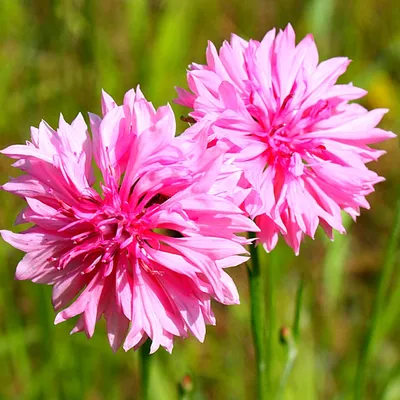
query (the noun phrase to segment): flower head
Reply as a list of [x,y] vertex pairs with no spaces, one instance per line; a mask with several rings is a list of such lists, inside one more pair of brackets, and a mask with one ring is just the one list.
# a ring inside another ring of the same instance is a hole
[[379,109],[368,111],[360,105],[348,102],[364,96],[367,92],[350,84],[336,85],[337,78],[344,73],[350,61],[346,58],[334,58],[318,63],[318,52],[312,36],[308,35],[296,46],[293,28],[289,25],[276,35],[274,30],[269,31],[261,42],[254,40],[246,41],[233,34],[230,43],[225,42],[218,53],[212,42],[207,46],[207,65],[192,64],[188,73],[188,84],[191,92],[178,88],[177,102],[194,109],[190,114],[197,122],[205,119],[215,122],[209,138],[209,147],[222,142],[228,146],[227,156],[244,172],[244,177],[251,191],[244,204],[251,217],[255,217],[260,230],[259,238],[268,252],[275,247],[280,233],[297,254],[304,235],[313,236],[319,224],[332,239],[332,228],[343,233],[341,209],[355,218],[359,215],[360,207],[369,208],[365,196],[373,191],[373,185],[383,179],[364,165],[385,153],[367,146],[391,138],[394,134],[376,127],[387,110]]
[[[223,268],[239,264],[245,260],[244,239],[236,236],[236,232],[258,229],[233,202],[231,194],[215,189],[216,179],[223,181],[218,175],[224,151],[220,146],[201,151],[201,160],[197,159],[192,142],[176,138],[174,115],[169,105],[154,109],[138,89],[127,92],[121,107],[105,92],[102,97],[103,119],[91,113],[92,140],[81,114],[69,126],[61,116],[57,131],[42,121],[38,129],[32,128],[31,143],[7,147],[2,153],[17,160],[14,166],[26,173],[1,187],[26,199],[27,207],[18,217],[17,223],[32,223],[32,227],[18,234],[2,230],[3,239],[26,254],[17,267],[16,278],[53,285],[53,304],[58,313],[55,324],[80,315],[73,332],[84,331],[89,338],[93,335],[97,321],[105,315],[109,341],[115,351],[122,343],[125,350],[138,346],[149,337],[152,341],[151,353],[161,345],[171,352],[174,336],[186,337],[190,332],[202,342],[205,334],[205,325],[216,323],[210,305],[211,297],[224,304],[235,304],[239,301],[235,285]],[[92,169],[92,155],[103,176],[99,191],[94,188],[95,179]]]

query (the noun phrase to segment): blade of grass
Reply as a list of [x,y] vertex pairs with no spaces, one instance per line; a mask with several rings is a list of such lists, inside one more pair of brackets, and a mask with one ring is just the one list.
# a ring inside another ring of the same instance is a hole
[[332,27],[333,16],[334,10],[336,3],[334,0],[311,0],[308,4],[305,14],[305,21],[307,25],[307,29],[315,36],[322,51],[324,51],[324,47],[329,49],[330,41],[330,34]]
[[381,316],[388,288],[393,271],[395,262],[396,251],[400,235],[400,198],[399,196],[397,203],[393,228],[388,245],[384,263],[373,307],[370,323],[362,345],[356,374],[354,392],[354,400],[360,400],[364,398],[365,385],[367,376],[367,369],[368,363],[372,355],[372,340],[379,324],[381,320]]
[[[341,293],[343,293],[344,271],[345,264],[351,244],[351,241],[348,235],[341,235],[337,234],[333,243],[328,240],[325,242],[329,242],[324,260],[323,278],[325,295],[328,307],[330,311],[335,310],[339,300]],[[343,225],[347,232],[352,224],[353,220],[347,214],[343,214]]]
[[151,42],[150,31],[150,3],[146,0],[127,1],[125,7],[126,7],[127,29],[128,30],[130,47],[132,51],[132,58],[136,60],[132,66],[134,76],[134,85],[147,82],[148,78],[149,57],[150,55],[148,50]]
[[[24,323],[24,318],[21,313],[16,304],[13,291],[14,290],[13,281],[14,269],[21,252],[12,249],[3,242],[0,245],[0,258],[7,267],[0,269],[0,282],[9,282],[2,286],[0,292],[0,299],[1,303],[6,305],[2,311],[2,321],[4,321],[4,333],[7,338],[7,351],[9,359],[7,363],[11,371],[13,383],[19,385],[19,392],[25,398],[29,399],[29,391],[33,381],[32,378],[33,373],[28,348],[29,341],[27,329]],[[12,224],[13,212],[11,211],[13,206],[13,200],[9,197],[0,196],[5,217],[5,223],[8,227]],[[21,332],[25,332],[25,338],[22,342],[19,340]]]
[[185,76],[185,68],[190,61],[188,56],[191,45],[190,38],[193,37],[194,27],[193,21],[201,4],[196,2],[176,0],[169,0],[165,2],[166,8],[159,20],[157,24],[157,33],[152,46],[150,60],[146,75],[148,84],[147,96],[157,102],[171,101],[176,96],[174,85],[183,80]]
[[[384,400],[394,399],[398,398],[400,394],[400,384],[399,386],[400,378],[400,362],[394,366],[390,372],[385,385],[382,390],[381,394],[378,398]],[[393,396],[391,391],[396,391],[397,395]]]
[[372,341],[372,348],[374,349],[384,337],[393,327],[396,322],[400,316],[400,306],[399,308],[400,300],[400,277],[398,277],[397,281],[389,298],[387,302],[387,305],[384,310],[382,310],[381,322],[380,322]]

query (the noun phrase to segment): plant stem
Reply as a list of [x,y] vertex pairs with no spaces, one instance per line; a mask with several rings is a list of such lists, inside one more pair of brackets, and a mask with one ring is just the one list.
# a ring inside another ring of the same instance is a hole
[[178,399],[181,400],[189,400],[192,398],[193,386],[193,382],[191,376],[187,373],[182,379],[178,386]]
[[299,337],[300,329],[300,322],[301,310],[303,297],[304,285],[304,281],[301,277],[299,284],[296,295],[296,299],[293,322],[292,332],[287,328],[281,328],[281,340],[284,344],[288,346],[287,358],[285,366],[280,382],[276,399],[280,399],[283,395],[290,375],[294,365],[297,355],[297,342]]
[[386,295],[394,267],[397,245],[399,241],[400,233],[400,199],[399,197],[397,204],[394,223],[385,258],[385,260],[378,287],[376,297],[373,306],[371,320],[361,349],[357,371],[355,381],[355,385],[354,400],[360,400],[364,399],[364,394],[368,363],[371,356],[373,346],[371,346],[373,339],[379,323]]
[[149,355],[151,343],[150,339],[147,339],[145,343],[141,347],[139,351],[140,363],[140,370],[141,388],[142,400],[150,400],[149,392],[149,388],[150,366],[150,353]]
[[266,356],[266,381],[267,393],[273,394],[275,389],[272,380],[273,362],[275,355],[276,334],[277,330],[276,325],[276,297],[277,283],[276,272],[278,268],[276,255],[272,253],[267,256],[267,265],[265,269],[266,273],[265,288],[265,300],[266,308],[265,313],[266,335],[265,358]]
[[[256,362],[257,376],[257,399],[262,400],[266,399],[267,393],[266,381],[265,338],[265,315],[264,292],[264,284],[261,271],[259,256],[256,248],[254,242],[250,245],[251,263],[251,269],[248,265],[248,269],[251,310],[251,324],[253,339]],[[255,238],[254,233],[249,233],[249,238]]]
[[293,328],[293,332],[294,340],[297,341],[299,336],[300,330],[300,318],[302,302],[303,298],[304,284],[304,280],[305,279],[301,278],[297,291],[296,297],[296,301],[294,317]]
[[288,351],[288,355],[283,374],[282,375],[279,386],[278,391],[276,398],[278,400],[282,398],[289,377],[293,368],[297,355],[297,351],[296,344],[294,339],[290,334],[287,339]]

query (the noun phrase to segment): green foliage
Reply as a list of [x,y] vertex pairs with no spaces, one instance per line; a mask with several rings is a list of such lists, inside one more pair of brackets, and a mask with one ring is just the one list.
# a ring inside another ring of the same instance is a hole
[[[299,37],[309,32],[313,33],[319,47],[321,59],[344,55],[354,60],[344,80],[366,88],[370,93],[362,103],[368,107],[388,107],[392,109],[382,125],[388,129],[399,132],[400,90],[400,51],[399,8],[394,0],[284,0],[280,1],[240,0],[126,0],[117,2],[104,0],[1,0],[0,5],[0,147],[27,140],[30,125],[37,125],[43,117],[54,126],[61,111],[69,121],[80,111],[100,112],[100,89],[104,88],[119,101],[126,90],[140,83],[145,94],[158,106],[174,99],[173,85],[185,85],[185,71],[190,61],[203,62],[207,38],[219,45],[232,32],[259,39],[273,26],[283,27],[291,21]],[[278,340],[281,326],[295,328],[297,356],[282,393],[283,399],[352,399],[354,391],[356,371],[363,340],[366,336],[395,213],[400,177],[398,170],[399,148],[395,140],[383,145],[389,154],[371,168],[388,178],[370,198],[371,211],[362,212],[357,225],[348,220],[349,233],[331,243],[319,236],[314,241],[306,240],[299,258],[282,242],[270,256],[260,249],[260,260],[266,285],[267,363],[270,390],[276,395],[287,360],[287,348]],[[21,253],[0,242],[0,399],[117,399],[139,399],[138,355],[134,352],[113,354],[107,343],[104,324],[99,324],[94,338],[89,341],[82,335],[69,335],[73,322],[53,326],[54,313],[51,307],[51,288],[14,280],[13,275]],[[241,292],[241,305],[229,308],[214,304],[218,326],[209,327],[205,343],[201,345],[193,339],[177,340],[172,356],[161,350],[151,357],[149,398],[160,400],[178,399],[178,383],[189,373],[193,380],[191,399],[251,399],[255,393],[255,370],[249,319],[249,300],[245,267],[230,270]],[[363,399],[400,399],[399,335],[400,277],[398,271],[398,246],[396,242],[390,249],[394,272],[385,282],[385,296],[381,295],[365,371],[367,387]],[[0,191],[0,228],[10,228],[23,203]],[[0,161],[2,182],[15,173],[4,156]],[[299,283],[304,280],[300,318],[294,320]],[[173,105],[178,117],[188,111]]]

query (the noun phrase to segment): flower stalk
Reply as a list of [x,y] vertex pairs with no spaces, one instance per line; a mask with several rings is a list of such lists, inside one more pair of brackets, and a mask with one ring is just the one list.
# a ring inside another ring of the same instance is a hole
[[150,400],[149,390],[150,374],[150,369],[151,365],[150,356],[149,351],[150,353],[151,340],[147,339],[143,346],[139,349],[140,365],[140,375],[142,400]]
[[288,380],[294,365],[297,355],[297,349],[296,342],[294,336],[294,332],[292,333],[289,328],[283,327],[280,332],[280,339],[283,344],[287,347],[287,358],[282,376],[279,385],[278,392],[276,398],[278,400],[282,399],[285,390],[287,385]]
[[298,352],[297,347],[297,343],[299,338],[300,330],[300,319],[302,303],[303,299],[304,283],[303,277],[301,279],[297,291],[296,296],[296,300],[292,330],[286,327],[281,328],[280,333],[280,339],[281,343],[287,347],[287,357],[284,369],[281,378],[276,399],[279,400],[283,397],[288,381],[290,375],[293,369],[295,361],[297,357]]
[[[265,342],[265,312],[264,289],[264,284],[261,271],[259,256],[254,242],[250,245],[251,263],[251,268],[248,264],[249,287],[250,293],[251,327],[252,331],[255,356],[256,361],[257,383],[257,399],[262,400],[267,398],[266,359]],[[248,234],[250,239],[255,239],[255,235],[252,232]]]

